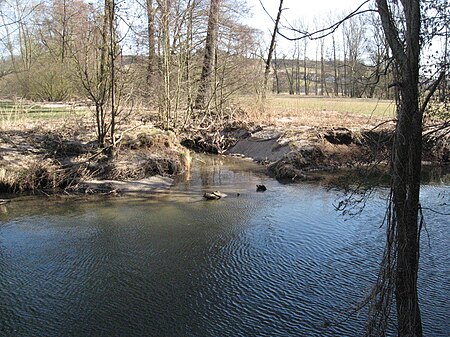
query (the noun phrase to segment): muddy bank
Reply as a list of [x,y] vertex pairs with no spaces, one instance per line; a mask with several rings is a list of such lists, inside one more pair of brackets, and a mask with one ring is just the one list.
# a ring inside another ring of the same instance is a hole
[[[287,129],[277,126],[263,126],[234,123],[226,126],[221,130],[212,130],[208,135],[186,135],[180,143],[196,151],[214,153],[220,153],[251,158],[267,166],[268,173],[279,180],[291,182],[317,180],[322,179],[325,173],[348,172],[370,174],[379,167],[386,166],[389,161],[394,129],[393,123],[386,123],[377,128],[358,128],[352,129],[340,127],[333,128],[298,126],[292,126]],[[432,132],[428,130],[424,135],[424,160],[438,165],[449,165],[449,135],[439,135],[439,132]]]
[[68,194],[85,193],[124,194],[139,192],[145,193],[158,191],[171,185],[173,177],[189,169],[190,160],[189,151],[180,145],[175,135],[150,126],[139,126],[125,134],[113,159],[97,147],[94,135],[75,129],[71,132],[70,128],[48,130],[39,126],[27,129],[2,131],[0,135],[0,193],[27,193],[48,194],[61,193]]
[[[172,178],[189,170],[190,160],[189,149],[201,152],[247,157],[265,165],[268,174],[281,181],[290,182],[318,180],[343,172],[366,176],[389,162],[393,133],[393,124],[385,123],[382,127],[367,129],[361,128],[325,127],[261,125],[235,120],[217,124],[211,123],[186,130],[179,135],[148,125],[141,124],[128,128],[121,136],[121,141],[113,160],[95,144],[92,125],[66,124],[58,128],[35,125],[29,128],[0,130],[0,193],[85,194],[101,193],[111,195],[155,192],[171,186]],[[436,164],[448,166],[450,142],[445,130],[426,129],[424,135],[424,160]]]

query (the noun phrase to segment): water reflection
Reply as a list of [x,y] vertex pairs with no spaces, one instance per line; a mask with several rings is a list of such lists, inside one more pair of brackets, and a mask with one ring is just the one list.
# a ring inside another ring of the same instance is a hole
[[[383,245],[384,231],[379,228],[385,203],[382,191],[372,197],[365,211],[357,218],[344,218],[332,206],[338,195],[315,184],[283,186],[263,175],[252,173],[252,163],[240,171],[235,161],[215,158],[211,161],[203,156],[194,166],[191,176],[180,182],[167,194],[137,198],[98,199],[62,201],[34,199],[8,205],[8,213],[0,216],[0,336],[54,335],[234,336],[360,336],[365,321],[364,314],[347,316],[350,309],[363,297],[375,276]],[[426,335],[445,336],[450,327],[447,320],[449,288],[447,255],[448,241],[448,223],[437,213],[427,212],[428,232],[432,246],[423,245],[421,277],[421,299]],[[442,186],[424,187],[423,204],[443,213],[450,200],[448,187]],[[201,197],[203,191],[217,189],[230,195],[218,201],[206,202]],[[268,188],[268,192],[256,193],[255,186],[263,182]]]

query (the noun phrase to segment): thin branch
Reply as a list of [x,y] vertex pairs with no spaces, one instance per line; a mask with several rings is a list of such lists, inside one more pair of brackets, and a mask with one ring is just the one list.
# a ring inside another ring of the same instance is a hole
[[392,20],[393,15],[390,10],[386,0],[376,0],[378,11],[386,38],[392,51],[395,56],[395,58],[401,62],[403,67],[407,62],[407,56],[400,41],[397,28]]
[[268,15],[272,22],[276,22],[275,21],[268,11],[267,10],[263,4],[261,0],[258,0],[262,8],[267,15]]
[[422,207],[423,210],[427,210],[437,214],[446,216],[450,216],[450,213],[446,213],[437,211],[431,208],[426,207]]
[[429,131],[425,133],[424,133],[423,137],[426,137],[431,134],[445,129],[449,127],[450,127],[450,121],[447,121],[439,125],[438,126],[438,127]]
[[442,71],[438,78],[438,79],[431,84],[427,89],[428,92],[420,108],[420,113],[422,114],[425,110],[431,98],[434,94],[445,75],[445,71]]
[[358,8],[347,15],[342,19],[328,27],[320,29],[316,31],[312,32],[303,31],[296,28],[289,24],[289,27],[283,27],[300,34],[303,36],[297,37],[289,37],[278,30],[278,34],[284,38],[290,41],[296,41],[308,38],[311,40],[315,40],[323,38],[329,35],[334,33],[344,22],[353,17],[362,14],[370,12],[377,12],[373,9],[361,10],[362,7],[372,0],[367,0],[362,3]]

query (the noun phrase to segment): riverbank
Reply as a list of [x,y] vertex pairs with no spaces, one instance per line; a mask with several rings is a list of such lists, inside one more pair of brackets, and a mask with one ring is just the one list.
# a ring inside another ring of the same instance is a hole
[[[310,126],[297,123],[279,123],[275,122],[270,125],[263,125],[251,123],[232,123],[217,129],[212,129],[207,132],[185,134],[181,143],[194,151],[239,156],[250,158],[266,166],[268,174],[281,181],[288,182],[311,181],[321,180],[331,173],[334,175],[356,173],[361,178],[386,173],[389,160],[395,125],[393,121],[383,121],[376,120],[371,123],[359,124],[350,128],[338,124],[326,127],[318,125]],[[449,167],[450,136],[436,127],[427,127],[424,133],[424,164]]]
[[[371,118],[328,111],[316,112],[295,117],[281,115],[267,123],[258,122],[258,118],[241,109],[220,119],[212,116],[186,126],[176,134],[159,128],[157,118],[137,116],[125,125],[121,125],[119,135],[121,140],[115,156],[112,160],[105,152],[98,149],[92,118],[73,116],[60,121],[35,120],[0,127],[0,193],[17,194],[23,193],[42,194],[90,194],[99,193],[109,195],[137,193],[150,193],[166,189],[171,186],[174,177],[188,171],[190,166],[190,150],[200,152],[251,158],[267,168],[267,174],[283,182],[315,181],[350,173],[362,179],[370,175],[383,173],[389,161],[394,125],[393,121],[378,117]],[[449,167],[449,135],[437,126],[428,126],[424,133],[424,161],[434,164]]]
[[99,193],[115,195],[123,193],[146,192],[156,192],[172,185],[173,177],[189,169],[190,161],[190,152],[180,145],[174,133],[161,130],[151,125],[140,124],[132,125],[121,135],[122,139],[113,160],[103,151],[99,150],[91,127],[79,121],[70,120],[61,125],[50,123],[29,123],[4,130],[0,134],[0,193],[7,194],[29,193],[34,194],[74,194],[83,193],[88,194]]

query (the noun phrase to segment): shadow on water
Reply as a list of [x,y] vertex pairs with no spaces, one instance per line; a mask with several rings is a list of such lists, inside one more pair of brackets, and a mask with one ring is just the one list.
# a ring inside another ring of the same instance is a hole
[[[384,230],[379,228],[384,213],[386,190],[382,188],[372,195],[365,211],[357,217],[347,218],[336,212],[333,206],[339,194],[318,184],[283,185],[265,175],[261,166],[235,158],[200,156],[194,159],[192,173],[180,179],[170,191],[161,194],[119,198],[31,199],[8,204],[5,212],[0,214],[0,335],[29,336],[98,335],[199,336],[359,336],[364,326],[365,312],[355,315],[347,315],[363,297],[374,280],[383,246]],[[450,292],[447,258],[449,223],[437,213],[427,212],[430,249],[424,237],[420,282],[422,310],[426,335],[445,336],[450,329],[446,314]],[[450,200],[449,187],[444,185],[430,185],[423,188],[423,204],[443,213]],[[216,201],[202,200],[203,192],[217,189],[229,196]],[[256,184],[265,184],[269,190],[262,193],[256,192]]]

